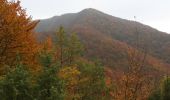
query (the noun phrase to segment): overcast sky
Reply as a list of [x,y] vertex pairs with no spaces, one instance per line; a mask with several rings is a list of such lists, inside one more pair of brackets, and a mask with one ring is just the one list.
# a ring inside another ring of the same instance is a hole
[[21,3],[22,7],[26,9],[28,15],[30,15],[34,18],[32,19],[42,19],[51,17],[55,15],[61,15],[67,13],[75,13],[80,11],[86,8],[94,8],[101,11],[114,16],[119,17],[126,19],[133,20],[133,16],[136,16],[137,18],[136,20],[140,22],[151,26],[161,31],[163,31],[169,33],[170,33],[170,0],[21,0]]

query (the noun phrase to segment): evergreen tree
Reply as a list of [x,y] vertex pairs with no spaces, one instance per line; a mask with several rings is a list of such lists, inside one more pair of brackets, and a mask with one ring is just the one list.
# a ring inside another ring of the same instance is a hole
[[164,78],[162,83],[159,88],[160,89],[158,89],[154,91],[153,90],[153,94],[152,92],[148,99],[149,100],[170,100],[170,78],[169,77],[165,77],[167,78]]
[[68,39],[65,32],[63,27],[61,25],[59,29],[60,30],[58,30],[56,35],[57,35],[56,39],[57,55],[56,53],[58,59],[60,63],[60,66],[63,67],[68,59],[67,60],[68,54]]
[[57,75],[59,68],[60,68],[58,63],[53,62],[53,58],[51,54],[46,52],[43,52],[45,53],[40,55],[40,59],[42,63],[41,62],[43,69],[42,67],[42,71],[37,80],[37,85],[35,89],[38,92],[34,93],[37,95],[35,95],[37,100],[63,100],[64,98],[64,84],[63,82]]
[[160,89],[153,91],[153,94],[152,92],[148,99],[149,100],[161,100],[161,94]]
[[0,89],[0,96],[1,100],[32,100],[33,98],[31,94],[32,90],[31,92],[31,85],[30,76],[28,72],[25,68],[25,67],[22,63],[18,62],[15,68],[15,69],[9,71],[7,75],[2,79],[1,78]]
[[81,81],[79,85],[79,91],[82,96],[81,95],[81,100],[105,100],[109,99],[109,95],[110,96],[106,85],[105,82],[105,80],[104,69],[102,65],[98,63],[94,63],[86,61],[82,61],[78,63],[79,68],[81,73]]
[[69,60],[69,64],[71,64],[75,61],[77,57],[80,57],[83,52],[83,46],[78,38],[79,37],[75,34],[77,33],[72,33],[69,39],[69,44],[68,42],[69,46],[69,51],[68,49],[69,56],[68,54]]
[[163,82],[161,89],[161,92],[162,100],[170,100],[170,77],[166,77]]

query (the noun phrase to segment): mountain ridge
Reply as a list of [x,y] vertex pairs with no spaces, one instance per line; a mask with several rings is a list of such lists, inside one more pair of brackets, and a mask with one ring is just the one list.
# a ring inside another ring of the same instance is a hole
[[[55,20],[60,17],[62,17],[67,16],[80,14],[85,13],[94,12],[95,13],[107,15],[107,16],[122,20],[126,21],[135,22],[133,23],[137,22],[139,24],[144,25],[148,27],[152,28],[160,32],[161,32],[163,31],[161,31],[158,29],[151,27],[153,26],[146,25],[142,23],[137,21],[131,20],[126,19],[117,17],[103,12],[95,9],[93,8],[88,8],[84,9],[76,13],[69,13],[58,15],[53,16],[49,18],[41,19],[38,20],[44,20],[42,21],[47,20],[51,20],[49,19]],[[167,32],[164,32],[162,33],[169,34]]]

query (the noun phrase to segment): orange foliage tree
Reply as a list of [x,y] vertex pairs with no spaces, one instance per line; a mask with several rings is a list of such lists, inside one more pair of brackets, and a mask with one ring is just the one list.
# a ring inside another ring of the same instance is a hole
[[148,73],[147,73],[145,65],[146,62],[146,58],[147,54],[143,52],[141,52],[137,50],[129,50],[128,53],[128,64],[127,69],[123,74],[118,81],[117,88],[115,90],[115,98],[121,100],[146,100],[151,92],[152,89],[154,84],[153,83],[153,76]]
[[21,56],[22,60],[23,63],[26,64],[33,65],[35,62],[35,54],[36,54],[38,50],[38,46],[35,39],[33,30],[38,22],[37,21],[33,21],[30,19],[32,18],[27,16],[25,10],[21,8],[20,3],[18,0],[17,2],[15,1],[10,2],[7,0],[0,0],[0,68],[2,73],[4,70],[4,66],[7,65],[14,65],[16,60],[16,54],[18,54]]
[[[123,72],[122,74],[117,81],[115,91],[114,98],[120,100],[147,100],[154,86],[154,78],[152,74],[150,74],[148,70],[150,66],[148,64],[149,45],[144,43],[143,41],[150,41],[145,38],[141,38],[136,26],[136,39],[134,42],[134,47],[136,48],[128,47],[127,46],[127,50],[125,52],[127,60],[127,64],[126,68]],[[149,43],[151,42],[146,42]]]

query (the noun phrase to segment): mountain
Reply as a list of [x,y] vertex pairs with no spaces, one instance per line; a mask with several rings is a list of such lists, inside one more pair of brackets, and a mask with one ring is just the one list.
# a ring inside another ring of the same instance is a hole
[[[127,63],[126,62],[124,54],[128,49],[128,47],[130,47],[134,49],[142,50],[142,48],[147,48],[148,54],[149,54],[148,59],[148,65],[152,70],[165,72],[166,70],[170,71],[170,35],[166,33],[157,30],[151,27],[135,21],[132,21],[119,18],[112,16],[91,8],[80,11],[80,12],[76,13],[72,13],[66,14],[59,16],[55,16],[51,18],[47,19],[40,20],[39,24],[37,26],[35,31],[40,34],[37,35],[37,36],[39,40],[43,40],[45,37],[50,35],[54,37],[56,31],[61,25],[65,28],[67,33],[69,34],[73,32],[76,32],[86,47],[86,52],[85,56],[89,59],[95,58],[99,58],[106,66],[110,66],[110,68],[114,69],[114,68],[118,69],[125,68]],[[141,45],[135,45],[138,41]]]

